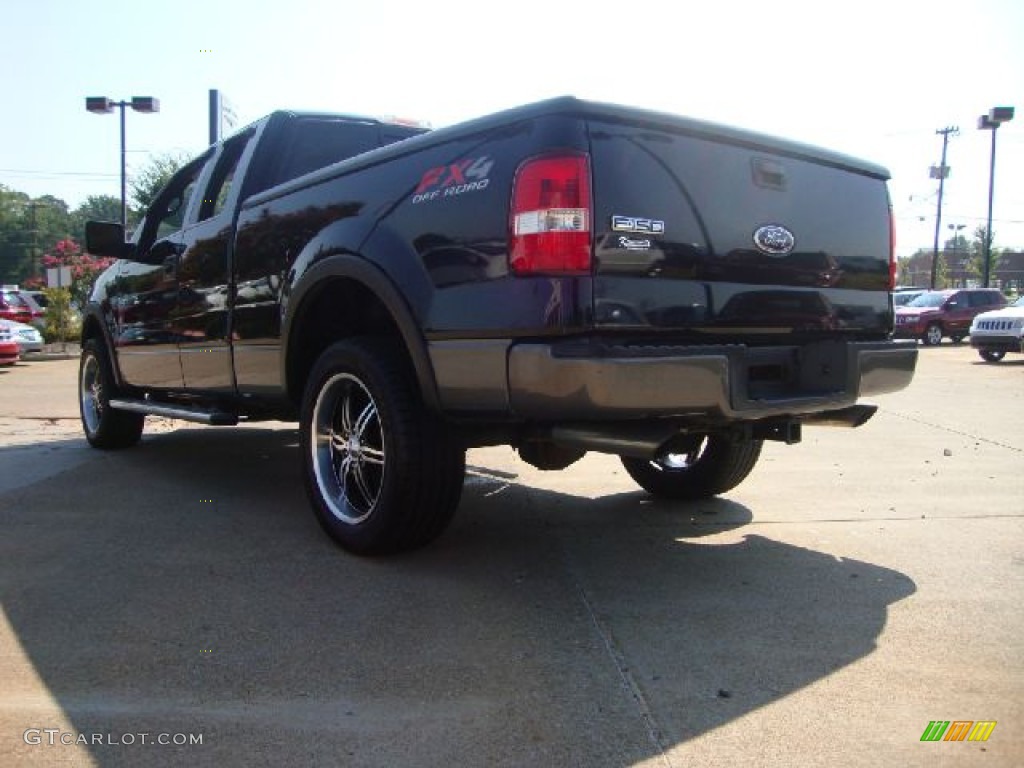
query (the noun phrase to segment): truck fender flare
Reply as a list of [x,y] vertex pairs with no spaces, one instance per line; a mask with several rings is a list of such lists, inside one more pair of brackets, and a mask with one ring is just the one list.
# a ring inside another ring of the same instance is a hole
[[367,260],[350,252],[344,252],[323,259],[308,269],[288,291],[282,326],[282,339],[290,340],[281,357],[281,381],[288,383],[291,331],[293,323],[302,316],[307,295],[327,280],[333,278],[345,278],[359,283],[371,292],[386,308],[400,333],[411,360],[424,403],[433,410],[440,411],[440,401],[432,366],[427,349],[427,343],[409,306],[396,286],[382,270]]
[[[124,386],[118,359],[115,354],[115,349],[112,336],[110,324],[105,316],[102,308],[94,303],[89,303],[83,311],[82,324],[82,339],[83,345],[86,338],[93,337],[98,338],[105,348],[113,377],[115,386],[119,387]],[[95,326],[95,332],[91,331]]]

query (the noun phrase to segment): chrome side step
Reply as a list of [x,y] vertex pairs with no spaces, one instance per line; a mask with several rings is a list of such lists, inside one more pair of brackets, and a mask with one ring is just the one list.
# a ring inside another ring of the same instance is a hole
[[115,409],[200,423],[215,426],[233,426],[238,424],[239,420],[237,414],[213,409],[206,409],[193,406],[164,404],[146,400],[140,400],[116,398],[109,401],[109,406]]

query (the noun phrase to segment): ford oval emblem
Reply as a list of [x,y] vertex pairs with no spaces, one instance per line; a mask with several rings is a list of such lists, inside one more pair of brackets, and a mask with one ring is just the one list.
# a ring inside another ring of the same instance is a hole
[[753,241],[758,250],[770,255],[786,255],[794,249],[796,242],[793,233],[781,225],[772,224],[759,227],[753,234]]

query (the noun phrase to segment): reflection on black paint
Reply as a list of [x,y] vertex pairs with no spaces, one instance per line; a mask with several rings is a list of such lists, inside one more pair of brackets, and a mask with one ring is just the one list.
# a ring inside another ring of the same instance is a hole
[[723,257],[708,261],[706,276],[710,279],[720,279],[740,283],[759,285],[780,285],[814,287],[833,287],[839,284],[843,273],[839,263],[833,256],[825,252],[795,252],[781,256],[766,254],[753,249],[737,249],[731,251]]
[[236,340],[259,339],[277,339],[280,333],[280,315],[278,303],[281,297],[281,289],[290,271],[306,269],[321,256],[316,253],[309,254],[309,261],[301,266],[294,263],[298,255],[325,228],[338,221],[358,216],[364,206],[362,202],[347,202],[324,206],[309,205],[296,211],[272,213],[269,206],[262,209],[257,216],[241,225],[237,235],[236,246],[235,279],[238,289],[236,294],[233,336]]
[[413,244],[436,288],[497,278],[507,274],[507,245],[505,241],[492,241],[464,243],[439,234],[427,233],[416,238]]
[[839,327],[838,315],[825,295],[815,291],[763,290],[737,293],[728,300],[716,317],[715,325],[731,327],[768,327],[777,326],[794,331],[835,329]]

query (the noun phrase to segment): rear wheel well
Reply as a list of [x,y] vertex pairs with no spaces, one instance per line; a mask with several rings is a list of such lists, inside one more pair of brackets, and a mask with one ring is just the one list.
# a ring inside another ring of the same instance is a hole
[[394,339],[406,359],[409,375],[414,377],[413,366],[397,323],[382,300],[361,282],[348,278],[333,278],[314,288],[305,298],[289,331],[287,358],[286,383],[289,398],[296,406],[300,405],[309,374],[322,353],[335,342],[356,336],[372,336]]

